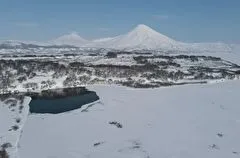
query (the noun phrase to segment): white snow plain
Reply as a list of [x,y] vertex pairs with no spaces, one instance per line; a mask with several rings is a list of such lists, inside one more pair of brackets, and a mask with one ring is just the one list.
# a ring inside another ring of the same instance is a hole
[[[88,86],[89,89],[97,92],[101,100],[99,102],[87,107],[70,112],[56,115],[40,115],[31,114],[26,122],[20,142],[20,148],[19,150],[21,158],[162,158],[236,158],[240,156],[240,96],[240,80],[212,84],[196,85],[187,85],[174,87],[151,89],[135,89],[117,86],[106,86],[102,85]],[[114,121],[121,123],[123,128],[118,128],[114,125],[108,123]]]

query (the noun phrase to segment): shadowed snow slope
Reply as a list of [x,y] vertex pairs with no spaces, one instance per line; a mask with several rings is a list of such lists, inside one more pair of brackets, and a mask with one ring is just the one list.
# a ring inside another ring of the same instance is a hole
[[[239,157],[240,151],[240,107],[239,105],[240,81],[233,81],[224,83],[201,85],[191,85],[175,87],[155,89],[133,89],[124,87],[110,86],[90,86],[88,88],[97,92],[101,99],[101,103],[97,103],[85,110],[80,109],[72,112],[58,115],[30,115],[25,127],[21,141],[20,154],[21,158],[162,158],[235,158]],[[114,121],[116,125],[122,125],[122,128],[114,125]]]

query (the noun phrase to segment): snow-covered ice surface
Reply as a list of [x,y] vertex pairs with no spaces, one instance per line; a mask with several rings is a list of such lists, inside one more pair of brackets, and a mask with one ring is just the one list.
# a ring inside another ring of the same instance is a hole
[[[89,86],[88,88],[97,92],[102,101],[86,108],[88,109],[81,109],[70,112],[57,115],[30,115],[24,127],[23,134],[20,141],[20,157],[23,158],[161,158],[236,158],[240,156],[240,108],[239,104],[240,82],[239,80],[228,82],[202,85],[187,85],[167,88],[149,89],[137,89],[115,86]],[[108,122],[115,122],[116,125],[122,125],[122,128],[112,125]]]
[[7,151],[10,157],[11,158],[17,158],[18,156],[18,145],[21,133],[29,112],[29,107],[28,105],[30,101],[30,97],[25,97],[23,101],[23,102],[14,98],[9,98],[4,101],[0,101],[0,147],[8,145]]

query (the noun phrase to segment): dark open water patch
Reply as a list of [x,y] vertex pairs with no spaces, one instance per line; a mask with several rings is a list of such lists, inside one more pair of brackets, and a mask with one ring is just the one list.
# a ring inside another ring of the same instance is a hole
[[85,87],[79,87],[75,88],[57,89],[43,91],[40,93],[28,93],[27,95],[32,97],[32,100],[29,105],[30,107],[30,113],[38,113],[45,114],[47,113],[52,114],[56,114],[66,112],[77,109],[81,108],[82,106],[96,101],[100,99],[96,93],[97,92],[87,90]]

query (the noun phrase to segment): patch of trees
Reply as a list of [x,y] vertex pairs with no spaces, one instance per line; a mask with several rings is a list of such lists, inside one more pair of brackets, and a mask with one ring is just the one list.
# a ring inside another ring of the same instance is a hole
[[75,86],[79,85],[79,83],[77,77],[74,73],[70,74],[69,74],[67,78],[63,81],[63,86],[66,87],[77,87]]
[[200,60],[201,59],[206,60],[217,61],[221,61],[222,59],[218,57],[206,56],[202,56],[186,55],[178,55],[174,56],[162,55],[152,55],[150,56],[139,56],[132,58],[136,61],[140,63],[147,59],[163,59],[167,60],[182,59],[189,60],[193,62],[196,62]]
[[159,87],[159,85],[154,83],[141,83],[134,81],[121,81],[118,83],[124,86],[136,88],[155,88]]
[[64,54],[65,57],[69,57],[73,56],[74,57],[79,55],[77,54],[72,54],[74,53],[70,54],[71,53],[67,54]]
[[42,81],[41,84],[41,89],[49,89],[53,87],[55,84],[56,86],[56,82],[53,80],[49,80],[45,81]]
[[29,90],[37,90],[39,88],[38,83],[32,82],[27,83],[23,84],[23,88],[25,88]]
[[117,58],[117,53],[115,52],[108,52],[106,55],[107,58]]
[[144,77],[149,80],[156,79],[165,81],[170,80],[175,80],[173,81],[182,80],[185,76],[185,74],[181,71],[180,70],[176,72],[170,71],[172,72],[170,72],[166,70],[161,69],[159,70],[158,70],[152,73],[145,73],[140,76],[143,77]]
[[69,87],[71,88],[54,89],[43,90],[41,93],[26,93],[25,95],[29,96],[33,99],[42,99],[40,98],[48,99],[61,98],[71,96],[75,96],[82,95],[90,93],[92,93],[92,91],[88,91],[85,87],[75,87],[73,88]]
[[73,63],[69,63],[70,68],[71,67],[75,67],[79,68],[80,67],[84,67],[84,63],[78,62],[71,62]]
[[6,148],[1,147],[0,150],[0,158],[9,158],[9,156],[6,150]]
[[25,75],[18,77],[18,79],[17,79],[19,82],[20,83],[24,82],[22,81],[27,81],[27,76]]

